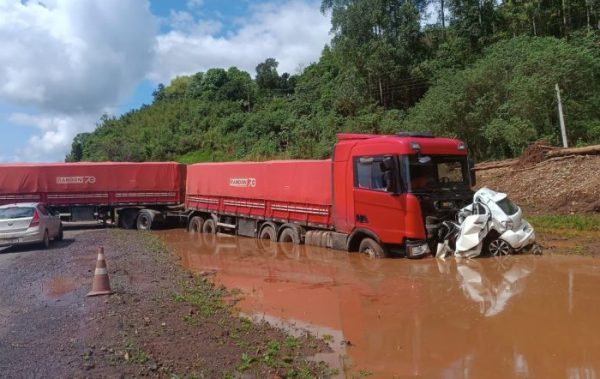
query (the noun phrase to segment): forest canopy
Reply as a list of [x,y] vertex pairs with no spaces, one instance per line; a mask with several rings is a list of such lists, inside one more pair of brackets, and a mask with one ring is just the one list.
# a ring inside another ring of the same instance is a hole
[[[324,158],[329,156],[338,132],[394,133],[406,130],[430,130],[437,135],[458,137],[466,141],[478,160],[515,157],[531,142],[543,138],[558,144],[560,135],[555,87],[559,84],[570,143],[580,145],[600,142],[600,0],[550,1],[545,0],[496,2],[489,0],[440,0],[433,2],[421,0],[322,0],[322,11],[332,14],[332,41],[323,50],[319,60],[297,73],[279,73],[277,60],[271,56],[258,65],[252,75],[235,67],[213,69],[175,78],[167,85],[159,84],[153,95],[153,102],[119,116],[103,115],[94,132],[75,136],[67,161],[141,161],[176,160],[186,162],[288,158]],[[432,9],[438,11],[437,24],[425,24]]]

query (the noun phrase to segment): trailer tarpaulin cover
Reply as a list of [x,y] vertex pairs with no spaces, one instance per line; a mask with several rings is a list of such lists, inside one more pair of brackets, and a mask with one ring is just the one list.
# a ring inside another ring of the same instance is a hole
[[[131,163],[109,162],[87,163],[27,164],[14,164],[0,165],[0,195],[14,194],[18,195],[31,194],[49,194],[58,193],[62,194],[111,193],[111,198],[115,193],[117,197],[125,198],[134,192],[136,197],[140,197],[142,192],[147,197],[154,193],[173,193],[171,201],[175,198],[180,199],[185,173],[185,167],[179,163],[171,162]],[[46,200],[43,195],[40,200]]]
[[230,163],[206,163],[187,166],[187,195],[201,195],[278,201],[322,205],[331,205],[332,187],[332,165],[331,160],[298,160],[294,161],[240,162]]

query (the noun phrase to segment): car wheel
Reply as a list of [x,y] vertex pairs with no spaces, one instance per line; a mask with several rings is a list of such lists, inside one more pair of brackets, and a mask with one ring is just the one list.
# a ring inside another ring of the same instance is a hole
[[202,232],[206,234],[216,234],[217,232],[217,227],[215,222],[212,218],[205,221],[202,226]]
[[361,242],[359,246],[359,252],[368,256],[372,258],[385,258],[387,255],[383,247],[378,243],[374,240],[370,238],[364,238]]
[[56,235],[55,240],[60,241],[62,241],[64,237],[62,222],[59,226],[59,230],[57,236]]
[[44,235],[44,237],[42,241],[42,247],[46,249],[50,247],[50,240],[49,235],[47,230],[45,230]]
[[514,250],[504,239],[497,238],[490,241],[488,245],[488,251],[490,255],[495,256],[504,256],[512,254]]

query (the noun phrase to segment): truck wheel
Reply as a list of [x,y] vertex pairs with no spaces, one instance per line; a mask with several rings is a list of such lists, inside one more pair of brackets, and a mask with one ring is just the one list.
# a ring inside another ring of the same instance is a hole
[[261,231],[259,237],[259,239],[267,239],[272,241],[276,241],[277,240],[276,235],[276,233],[273,227],[269,226],[265,226]]
[[192,233],[198,233],[202,232],[203,224],[204,224],[204,220],[202,217],[198,216],[193,216],[188,226],[188,231]]
[[136,226],[137,226],[137,230],[144,231],[150,230],[152,226],[152,224],[154,217],[152,213],[146,210],[141,210],[138,215]]
[[212,218],[205,221],[204,222],[202,226],[202,232],[208,234],[216,234],[217,230],[217,227],[215,222]]
[[359,252],[367,255],[372,258],[385,258],[386,256],[385,249],[384,251],[383,247],[374,240],[370,238],[364,238],[361,242],[359,246]]
[[284,242],[296,244],[300,244],[300,237],[298,233],[295,229],[291,228],[287,227],[289,228],[284,229],[279,238],[279,242]]
[[123,228],[128,229],[134,229],[136,225],[137,216],[138,212],[136,209],[127,209],[120,212],[119,219],[120,224]]
[[512,254],[515,250],[507,242],[499,238],[497,238],[490,241],[488,245],[487,249],[490,255],[495,256],[503,256]]

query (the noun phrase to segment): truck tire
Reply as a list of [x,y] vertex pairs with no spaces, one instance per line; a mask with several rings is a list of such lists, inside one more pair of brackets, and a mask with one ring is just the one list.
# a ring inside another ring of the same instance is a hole
[[272,241],[276,241],[277,240],[276,236],[276,232],[274,228],[270,226],[265,226],[261,231],[259,237],[259,239],[267,239]]
[[125,229],[134,229],[136,225],[138,210],[136,209],[126,209],[122,211],[121,211],[119,215],[119,222],[121,226]]
[[205,220],[202,226],[202,232],[206,234],[216,234],[217,232],[217,227],[215,221],[211,218],[206,220]]
[[284,242],[296,244],[300,244],[300,236],[296,230],[292,228],[289,227],[285,229],[282,232],[279,237],[279,242]]
[[195,216],[191,218],[191,219],[188,226],[188,231],[192,233],[201,233],[203,228],[204,220],[201,216]]
[[137,226],[137,230],[142,231],[146,231],[151,230],[153,221],[154,219],[154,215],[153,213],[146,210],[143,210],[138,213],[136,225]]
[[361,242],[359,246],[359,252],[367,255],[372,258],[386,258],[386,253],[383,247],[378,243],[374,240],[370,238],[364,238]]

